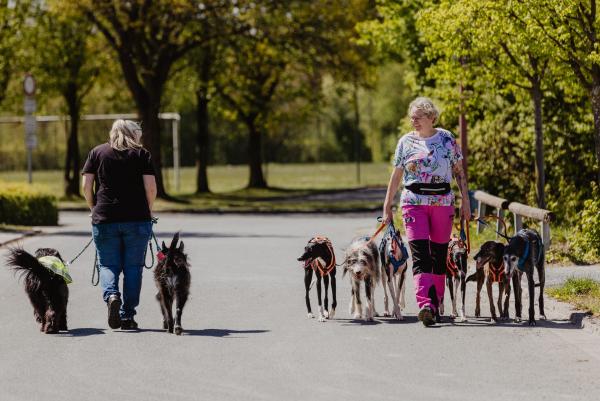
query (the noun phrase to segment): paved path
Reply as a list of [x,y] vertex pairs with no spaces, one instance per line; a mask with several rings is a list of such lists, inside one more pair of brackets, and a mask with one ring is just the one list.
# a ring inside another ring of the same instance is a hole
[[[414,297],[407,296],[406,322],[380,318],[369,324],[348,319],[349,283],[342,279],[338,289],[339,309],[335,320],[322,323],[307,319],[303,296],[302,271],[295,259],[313,234],[329,234],[340,259],[342,249],[354,236],[372,233],[375,227],[374,215],[237,216],[233,215],[162,215],[156,234],[164,240],[180,229],[192,264],[192,295],[183,316],[185,335],[179,337],[161,332],[161,318],[150,273],[145,274],[138,320],[143,329],[136,333],[109,330],[106,323],[106,309],[100,299],[100,288],[90,286],[92,252],[86,253],[72,268],[74,283],[70,286],[69,333],[57,335],[40,335],[32,315],[32,310],[20,284],[5,268],[0,269],[0,397],[1,401],[26,400],[267,400],[513,400],[597,400],[600,365],[600,338],[569,323],[570,310],[565,305],[550,301],[546,312],[550,320],[533,327],[517,324],[490,325],[484,318],[454,325],[449,322],[428,330],[416,322]],[[48,234],[24,240],[22,246],[31,251],[40,246],[58,247],[66,258],[74,256],[90,237],[89,221],[84,213],[61,213],[61,226]],[[380,286],[376,293],[379,310],[383,299]],[[473,303],[468,304],[466,313],[473,314]],[[473,287],[469,287],[468,299],[473,299]],[[409,279],[408,295],[414,293]]]

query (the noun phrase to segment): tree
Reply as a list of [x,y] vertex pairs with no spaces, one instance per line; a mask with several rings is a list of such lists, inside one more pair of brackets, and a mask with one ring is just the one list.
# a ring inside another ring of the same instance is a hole
[[160,131],[160,121],[158,115],[161,108],[164,89],[171,72],[173,64],[199,43],[201,39],[194,34],[192,23],[221,5],[222,1],[208,2],[204,3],[190,0],[135,0],[126,2],[106,0],[91,0],[79,1],[71,0],[69,5],[82,12],[102,33],[117,55],[125,80],[135,102],[143,125],[144,134],[143,141],[151,152],[157,180],[158,195],[164,198],[168,196],[165,190],[162,175]]
[[[542,111],[544,83],[550,71],[552,54],[540,39],[539,31],[534,29],[523,17],[527,11],[520,5],[508,0],[501,1],[489,0],[475,2],[461,0],[457,1],[442,1],[439,6],[425,10],[419,17],[418,24],[429,44],[428,49],[430,56],[437,59],[436,66],[430,70],[436,78],[451,79],[452,74],[463,75],[468,83],[484,90],[493,88],[502,93],[525,91],[530,98],[533,108],[535,140],[535,165],[537,204],[542,208],[546,208],[545,193],[545,180]],[[434,22],[443,18],[448,21],[442,30],[436,28]],[[467,77],[463,72],[464,68],[471,70]]]
[[556,51],[557,57],[569,70],[571,76],[587,91],[591,104],[594,123],[595,155],[596,159],[597,179],[600,183],[600,51],[600,18],[597,1],[593,0],[519,0],[518,2],[527,12],[527,16],[541,31],[545,39],[545,45],[550,46]]
[[83,15],[63,15],[44,9],[38,11],[32,39],[36,54],[30,54],[41,87],[60,94],[64,99],[70,119],[64,170],[65,196],[80,196],[79,184],[80,180],[80,158],[78,136],[79,121],[83,100],[92,87],[99,72],[103,59],[101,50],[94,41],[93,26]]
[[[346,1],[342,4],[332,4],[326,1],[310,2],[288,0],[281,2],[265,2],[261,7],[254,7],[252,2],[244,2],[236,9],[240,19],[251,27],[242,35],[236,35],[228,40],[223,57],[224,73],[216,82],[216,90],[246,127],[249,135],[248,159],[249,165],[249,187],[267,187],[262,168],[263,142],[271,115],[275,107],[300,96],[310,96],[310,90],[314,85],[294,85],[294,83],[309,83],[319,74],[348,67],[348,59],[340,56],[346,49],[355,47],[347,40],[355,34],[354,27],[359,18],[369,7],[369,1]],[[308,79],[298,79],[301,75]]]
[[15,55],[18,54],[17,50],[22,39],[22,33],[23,23],[30,10],[30,1],[16,0],[0,0],[0,103],[4,100],[8,84],[14,71],[16,59]]

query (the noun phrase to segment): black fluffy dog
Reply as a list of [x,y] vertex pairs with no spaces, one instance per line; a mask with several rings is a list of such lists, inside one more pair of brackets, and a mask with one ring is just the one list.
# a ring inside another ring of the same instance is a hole
[[[179,233],[176,232],[168,249],[163,241],[162,246],[162,252],[166,257],[159,261],[154,272],[155,283],[158,289],[156,297],[160,304],[163,317],[163,328],[169,332],[181,335],[183,330],[181,324],[181,318],[183,309],[188,299],[191,276],[187,259],[187,255],[183,252],[184,246],[183,241],[177,246],[179,239]],[[173,318],[172,308],[174,300],[176,303],[176,312],[175,321]]]
[[[545,320],[544,305],[544,297],[543,299],[545,280],[545,254],[544,245],[539,235],[536,231],[529,229],[522,229],[515,236],[511,238],[503,253],[503,261],[506,277],[506,285],[510,286],[510,280],[512,277],[515,293],[516,321],[520,321],[521,317],[522,300],[521,277],[524,272],[527,276],[529,295],[529,325],[535,325],[534,310],[534,295],[536,286],[540,286],[539,301],[539,308],[540,318]],[[538,271],[539,284],[534,283],[534,269]]]
[[19,272],[24,279],[25,289],[33,307],[36,321],[41,324],[40,331],[49,334],[67,330],[67,307],[69,292],[64,278],[46,268],[38,259],[44,256],[53,256],[62,259],[58,251],[51,248],[41,248],[36,251],[34,256],[19,248],[14,248],[9,251],[7,263],[15,272]]
[[[305,271],[304,279],[305,287],[305,300],[309,318],[313,318],[310,302],[309,294],[314,270],[316,276],[319,311],[319,321],[323,322],[327,319],[333,319],[335,314],[335,309],[337,305],[336,292],[336,265],[335,256],[331,242],[327,237],[313,237],[305,247],[303,253],[297,260],[303,262]],[[329,277],[331,277],[331,283],[333,302],[330,310],[328,308],[328,295]],[[324,309],[322,305],[321,279],[323,279],[325,286],[325,290]]]

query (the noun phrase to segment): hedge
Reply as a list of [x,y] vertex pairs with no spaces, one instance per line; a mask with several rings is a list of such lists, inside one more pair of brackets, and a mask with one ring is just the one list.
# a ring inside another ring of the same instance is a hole
[[37,225],[58,225],[58,215],[57,200],[55,196],[42,190],[34,188],[26,184],[22,184],[4,183],[0,182],[0,224],[6,224],[32,226]]

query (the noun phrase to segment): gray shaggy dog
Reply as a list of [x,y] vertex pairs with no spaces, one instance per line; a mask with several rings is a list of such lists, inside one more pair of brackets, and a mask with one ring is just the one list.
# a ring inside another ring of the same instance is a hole
[[376,245],[366,237],[361,237],[352,241],[346,252],[343,264],[343,275],[345,278],[346,273],[350,273],[351,284],[352,288],[349,310],[350,315],[355,319],[359,319],[363,318],[363,312],[360,292],[361,282],[364,282],[367,301],[364,317],[366,321],[372,321],[376,314],[374,300],[374,293],[375,287],[380,278],[380,262],[379,253]]

